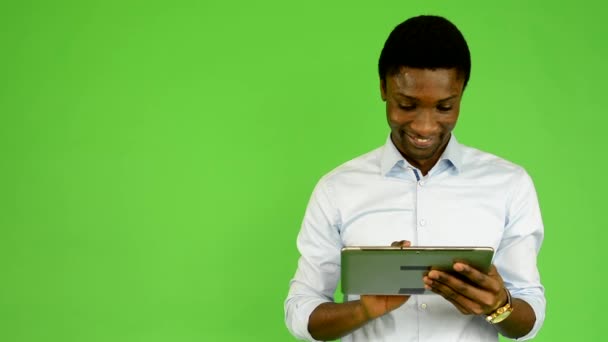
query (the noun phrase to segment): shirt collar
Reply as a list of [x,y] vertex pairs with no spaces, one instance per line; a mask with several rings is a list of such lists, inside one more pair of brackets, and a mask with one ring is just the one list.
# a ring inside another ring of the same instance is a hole
[[[380,163],[380,167],[382,175],[386,176],[397,166],[402,167],[411,165],[403,157],[393,143],[389,133],[389,135],[384,146]],[[436,165],[440,165],[444,160],[452,165],[457,171],[461,171],[463,155],[463,146],[458,142],[452,133],[447,146],[442,155],[439,159]]]
[[448,161],[455,167],[456,171],[461,171],[463,165],[464,147],[457,140],[453,133],[452,133],[449,141],[447,146],[439,160],[439,161],[444,160]]

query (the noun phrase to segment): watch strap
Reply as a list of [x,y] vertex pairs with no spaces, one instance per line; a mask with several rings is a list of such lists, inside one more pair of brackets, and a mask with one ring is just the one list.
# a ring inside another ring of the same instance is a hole
[[501,322],[509,316],[513,310],[512,303],[512,298],[509,290],[505,287],[504,289],[507,295],[507,303],[500,307],[490,314],[486,316],[486,321],[492,324],[495,324]]

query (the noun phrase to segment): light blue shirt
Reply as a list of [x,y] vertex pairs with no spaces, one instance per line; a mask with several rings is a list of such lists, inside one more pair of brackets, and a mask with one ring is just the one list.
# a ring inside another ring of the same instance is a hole
[[[288,329],[297,338],[314,341],[307,330],[310,313],[321,303],[331,302],[340,276],[340,249],[345,246],[388,246],[394,241],[409,240],[413,246],[491,246],[496,250],[493,262],[514,298],[519,298],[530,304],[536,315],[536,322],[531,332],[519,340],[533,338],[541,328],[545,315],[545,298],[537,267],[537,257],[543,238],[543,226],[535,189],[531,179],[523,168],[490,154],[459,144],[453,135],[440,159],[425,177],[401,156],[389,137],[385,145],[338,167],[320,180],[311,197],[297,241],[301,256],[285,302],[285,318]],[[462,314],[450,303],[438,295],[412,295],[403,306],[370,322],[342,339],[342,341],[498,341],[497,330],[480,316]],[[345,300],[356,300],[359,296],[345,295]]]

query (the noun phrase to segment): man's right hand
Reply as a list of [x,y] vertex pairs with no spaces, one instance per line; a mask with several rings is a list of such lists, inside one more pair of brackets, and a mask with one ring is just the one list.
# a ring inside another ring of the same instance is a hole
[[[360,295],[360,301],[364,312],[367,318],[371,320],[381,316],[400,307],[402,305],[408,300],[410,296],[398,295]],[[392,247],[407,247],[411,246],[411,242],[406,240],[399,241],[396,241],[391,244]]]
[[410,296],[396,295],[361,295],[360,301],[367,319],[371,320],[384,315],[385,314],[398,308],[402,305],[408,300]]
[[[311,313],[309,320],[308,329],[312,337],[318,340],[332,340],[337,339],[357,329],[369,321],[376,318],[384,315],[398,308],[406,302],[410,296],[396,295],[361,295],[359,301],[354,301],[342,303],[335,303],[329,302],[321,304]],[[394,242],[390,245],[396,247],[408,247],[412,244],[409,241],[404,240]]]

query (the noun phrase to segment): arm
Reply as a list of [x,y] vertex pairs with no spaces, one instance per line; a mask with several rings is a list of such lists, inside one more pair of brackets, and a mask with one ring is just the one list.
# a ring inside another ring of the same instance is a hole
[[[312,337],[318,340],[333,340],[341,337],[359,328],[369,321],[384,315],[389,312],[396,309],[402,305],[408,300],[410,296],[361,295],[360,300],[352,301],[341,304],[337,303],[324,303],[320,305],[312,312],[309,322],[308,329]],[[391,243],[392,246],[410,247],[410,241],[403,240]]]
[[[340,275],[340,253],[342,242],[339,231],[341,223],[339,212],[333,204],[330,186],[324,178],[316,187],[307,209],[297,242],[300,255],[297,272],[291,282],[288,297],[285,302],[286,324],[291,333],[298,338],[309,340],[329,340],[341,337],[362,326],[369,321],[401,306],[410,297],[404,296],[361,296],[361,300],[344,303],[334,303],[333,297]],[[395,246],[408,246],[410,241],[394,242]]]
[[324,303],[318,306],[313,312],[310,317],[308,329],[313,338],[324,341],[337,339],[359,328],[372,319],[379,317],[399,307],[406,302],[409,296],[380,296],[362,295],[360,300],[343,303]]
[[538,202],[532,181],[522,168],[514,178],[506,203],[505,224],[503,236],[494,258],[495,266],[486,274],[478,271],[467,265],[455,263],[454,270],[461,273],[470,281],[465,283],[447,273],[435,271],[430,272],[424,279],[426,285],[453,303],[463,314],[485,315],[506,304],[506,294],[503,288],[509,288],[513,298],[513,312],[506,320],[493,326],[504,336],[511,338],[528,339],[534,337],[541,327],[544,320],[545,308],[544,288],[541,284],[537,264],[537,257],[543,238],[543,226]]
[[[466,282],[448,273],[435,270],[432,271],[423,279],[427,288],[441,295],[453,304],[461,313],[487,316],[507,303],[507,297],[503,281],[493,265],[487,274],[479,271],[468,265],[461,263],[454,264],[454,270],[467,278],[471,282]],[[513,311],[508,318],[494,326],[504,337],[515,338],[523,337],[531,331],[536,319],[535,313],[530,305],[522,299],[516,298],[512,301]]]
[[512,303],[513,305],[513,312],[508,318],[501,322],[493,326],[504,336],[510,338],[518,338],[527,335],[531,330],[535,322],[536,318],[535,314],[532,308],[528,303],[521,299],[515,298]]
[[311,335],[314,339],[324,341],[337,339],[364,325],[369,319],[364,312],[363,308],[360,301],[352,301],[340,304],[327,302],[322,304],[315,308],[309,319],[308,329]]
[[[322,324],[330,314],[322,310],[330,305],[341,305],[345,306],[338,314],[342,313],[345,317],[352,316],[347,313],[349,305],[341,304],[334,304],[333,296],[340,276],[340,251],[342,243],[339,231],[341,223],[340,213],[333,204],[330,194],[331,190],[326,177],[319,182],[314,191],[308,205],[297,241],[297,246],[300,253],[297,270],[290,284],[288,296],[285,302],[285,316],[286,324],[291,333],[297,338],[311,341],[324,338],[323,333],[318,334],[314,329]],[[340,331],[324,334],[337,336]],[[344,333],[353,330],[345,326]],[[312,320],[313,331],[310,330]]]

